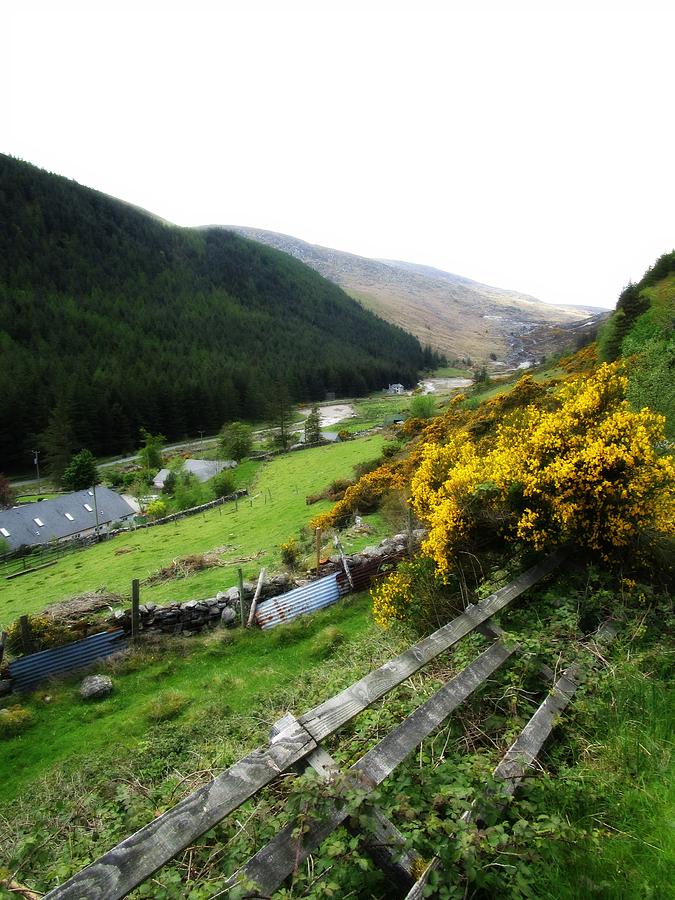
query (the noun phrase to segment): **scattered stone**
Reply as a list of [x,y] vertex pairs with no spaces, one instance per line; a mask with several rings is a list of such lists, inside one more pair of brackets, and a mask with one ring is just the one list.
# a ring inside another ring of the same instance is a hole
[[84,678],[80,685],[79,691],[80,695],[83,699],[96,699],[104,697],[110,694],[113,688],[112,679],[108,676],[100,675],[91,675]]
[[221,617],[221,623],[227,627],[233,627],[236,623],[236,614],[234,610],[230,607],[226,607],[222,610]]

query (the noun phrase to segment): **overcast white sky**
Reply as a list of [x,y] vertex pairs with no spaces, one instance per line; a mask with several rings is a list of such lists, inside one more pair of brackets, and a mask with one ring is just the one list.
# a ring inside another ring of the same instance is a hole
[[548,301],[613,306],[620,288],[675,246],[675,57],[675,4],[672,0],[524,2],[485,0],[415,2],[262,0],[160,1],[0,0],[0,150],[134,203],[181,225],[224,223],[268,228],[350,252],[429,264],[490,284],[522,290]]

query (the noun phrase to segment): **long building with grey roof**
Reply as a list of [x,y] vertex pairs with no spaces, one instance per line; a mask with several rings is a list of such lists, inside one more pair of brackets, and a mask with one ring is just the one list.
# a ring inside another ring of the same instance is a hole
[[24,545],[33,546],[91,534],[96,530],[97,524],[100,530],[107,530],[111,524],[128,520],[134,515],[134,510],[123,497],[106,487],[97,486],[95,492],[91,489],[65,494],[57,498],[31,503],[0,511],[0,537],[4,539],[13,551]]

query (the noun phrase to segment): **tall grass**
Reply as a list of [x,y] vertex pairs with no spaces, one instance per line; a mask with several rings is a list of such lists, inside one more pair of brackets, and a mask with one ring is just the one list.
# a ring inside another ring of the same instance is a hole
[[674,897],[675,871],[675,767],[673,759],[675,708],[673,688],[660,673],[641,674],[627,661],[606,679],[600,696],[582,704],[574,737],[575,763],[561,769],[553,780],[542,782],[535,793],[544,808],[553,809],[577,831],[578,839],[572,843],[554,842],[541,848],[542,864],[538,874],[539,896],[565,900],[592,897],[614,900],[645,898],[661,900]]

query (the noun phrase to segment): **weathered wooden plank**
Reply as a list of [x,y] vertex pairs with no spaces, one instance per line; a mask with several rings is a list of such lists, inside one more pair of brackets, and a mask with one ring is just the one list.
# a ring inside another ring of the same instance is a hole
[[484,652],[471,664],[436,692],[429,700],[407,717],[404,722],[385,736],[377,745],[354,764],[351,771],[363,773],[369,783],[380,784],[407,756],[414,749],[445,720],[450,713],[465,700],[517,651],[517,646],[507,647],[498,641]]
[[[86,898],[92,900],[122,897],[279,774],[312,752],[319,740],[334,732],[357,714],[503,608],[515,598],[554,570],[565,556],[559,551],[477,605],[471,606],[453,621],[341,693],[305,714],[296,724],[264,750],[258,750],[241,760],[208,785],[198,790],[65,883],[48,894],[48,898]],[[393,760],[400,751],[390,742],[388,746]],[[378,763],[384,772],[387,764]]]
[[[422,859],[412,848],[408,848],[406,838],[386,816],[376,807],[371,810],[372,815],[371,830],[369,834],[362,835],[366,850],[379,868],[388,874],[397,885],[407,885],[414,879],[412,874],[422,863]],[[329,781],[339,773],[339,765],[323,747],[319,746],[308,755],[299,765],[303,767],[310,766],[323,781]],[[270,736],[272,740],[296,718],[288,714],[272,726]],[[352,834],[361,834],[361,828],[348,826]]]
[[[533,768],[535,759],[552,731],[558,716],[570,702],[577,688],[575,680],[579,674],[580,668],[574,664],[566,669],[515,740],[493,772],[493,778],[502,783],[504,792],[509,796],[514,793],[522,780],[528,768]],[[461,818],[466,822],[482,819],[484,812],[484,803],[477,799]]]
[[[361,790],[363,800],[370,793],[430,734],[443,722],[445,718],[496,671],[516,651],[497,642],[482,654],[471,664],[441,688],[424,704],[359,760],[348,770],[350,787]],[[333,804],[322,807],[322,818],[312,821],[303,835],[301,847],[293,834],[296,825],[291,822],[229,879],[228,888],[242,881],[255,883],[260,894],[269,895],[282,883],[309,854],[347,818],[351,809]]]
[[426,886],[429,882],[430,875],[434,872],[440,870],[440,861],[435,856],[427,866],[419,878],[412,887],[404,899],[405,900],[422,900]]
[[518,736],[494,771],[494,778],[504,782],[504,786],[508,794],[513,794],[528,768],[532,767],[535,759],[552,731],[557,718],[570,702],[577,688],[576,679],[579,675],[579,666],[573,665],[564,671],[550,692]]
[[191,794],[169,811],[153,821],[47,895],[52,900],[115,900],[122,897],[153,874],[160,867],[270,782],[313,750],[317,745],[301,726],[294,722],[266,750],[257,750],[235,764],[211,782]]
[[5,576],[6,580],[12,580],[14,579],[54,565],[55,565],[57,561],[48,562],[28,569],[24,569],[9,575]]
[[[405,837],[393,823],[376,807],[370,811],[372,816],[370,834],[365,836],[365,849],[379,868],[388,875],[395,884],[400,887],[407,887],[414,879],[414,874],[423,864],[423,858],[411,847],[407,846],[407,841]],[[347,824],[350,831],[354,836],[362,832],[360,828]]]
[[468,607],[462,614],[397,657],[375,670],[334,697],[324,702],[297,719],[318,742],[335,731],[393,688],[476,628],[483,622],[507,606],[514,599],[554,570],[564,558],[564,553],[560,552],[550,556],[478,604]]

